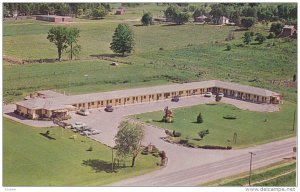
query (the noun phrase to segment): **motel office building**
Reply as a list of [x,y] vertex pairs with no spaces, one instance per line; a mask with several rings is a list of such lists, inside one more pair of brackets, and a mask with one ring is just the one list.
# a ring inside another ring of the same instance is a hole
[[68,96],[51,91],[37,92],[37,97],[16,103],[17,111],[22,115],[27,115],[27,117],[34,119],[41,117],[46,117],[50,118],[54,117],[67,115],[69,111],[74,111],[83,108],[87,109],[100,108],[109,105],[115,106],[156,101],[170,99],[175,96],[185,97],[186,96],[199,95],[208,92],[212,92],[213,94],[222,93],[227,97],[238,99],[250,102],[260,103],[277,104],[280,102],[281,98],[280,94],[264,89],[227,82],[216,80],[209,80],[211,81],[194,82],[190,83],[166,85],[144,88],[140,88],[107,92],[77,95]]

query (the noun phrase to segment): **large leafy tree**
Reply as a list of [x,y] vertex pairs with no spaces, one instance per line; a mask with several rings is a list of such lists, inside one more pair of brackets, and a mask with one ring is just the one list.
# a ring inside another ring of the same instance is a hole
[[133,168],[135,164],[135,160],[140,151],[141,146],[141,142],[144,137],[144,133],[142,125],[138,123],[134,123],[127,121],[122,121],[118,127],[119,129],[116,136],[115,135],[115,140],[117,151],[118,156],[123,157],[132,156],[132,165],[131,165]]
[[80,36],[80,31],[76,28],[70,28],[69,31],[68,29],[66,34],[67,36],[66,40],[69,47],[70,45],[70,51],[69,49],[70,56],[71,61],[73,59],[73,55],[78,55],[81,49],[81,46],[77,44],[78,40],[78,39]]
[[284,26],[282,23],[278,22],[279,23],[272,23],[270,30],[270,32],[274,32],[277,37],[280,33],[281,33]]
[[254,25],[255,23],[255,18],[253,17],[242,17],[241,20],[241,25],[246,28],[248,29]]
[[153,18],[151,13],[147,12],[148,13],[145,13],[142,17],[141,21],[143,25],[151,25],[153,22]]
[[115,30],[111,44],[110,43],[111,47],[110,48],[116,53],[121,53],[123,57],[125,53],[131,53],[132,49],[133,51],[134,43],[134,36],[133,32],[127,24],[119,24]]
[[66,28],[64,27],[59,26],[57,27],[53,27],[49,30],[47,38],[50,42],[55,44],[57,48],[58,54],[58,59],[61,60],[62,52],[62,51],[68,47],[67,36],[68,32]]

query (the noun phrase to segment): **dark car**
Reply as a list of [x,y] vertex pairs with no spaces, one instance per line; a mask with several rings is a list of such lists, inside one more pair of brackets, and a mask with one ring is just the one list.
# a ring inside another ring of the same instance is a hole
[[113,109],[111,105],[107,105],[105,109],[103,109],[107,112],[113,112]]
[[171,101],[176,102],[180,101],[179,100],[179,96],[176,96],[172,98]]

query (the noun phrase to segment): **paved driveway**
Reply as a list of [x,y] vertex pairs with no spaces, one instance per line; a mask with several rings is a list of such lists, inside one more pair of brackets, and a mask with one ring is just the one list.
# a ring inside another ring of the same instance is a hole
[[[83,116],[73,113],[71,119],[65,122],[71,123],[78,122],[78,121],[83,122],[95,129],[99,130],[102,134],[90,136],[93,138],[109,146],[114,146],[114,142],[113,139],[117,132],[117,127],[120,122],[127,116],[137,114],[155,111],[163,110],[165,106],[169,106],[170,109],[175,108],[194,105],[203,104],[216,101],[214,97],[209,98],[202,96],[197,95],[193,96],[181,98],[179,102],[172,102],[169,100],[160,101],[137,104],[122,106],[118,106],[114,107],[114,112],[109,113],[104,111],[103,109],[97,109],[91,110],[91,114],[88,116]],[[239,108],[246,110],[249,110],[263,112],[269,112],[278,111],[278,105],[258,104],[227,98],[223,98],[222,102],[234,105]],[[147,134],[144,143],[147,144],[153,140],[155,136],[160,135],[160,137],[165,136],[164,131],[155,129],[150,131],[146,130]]]

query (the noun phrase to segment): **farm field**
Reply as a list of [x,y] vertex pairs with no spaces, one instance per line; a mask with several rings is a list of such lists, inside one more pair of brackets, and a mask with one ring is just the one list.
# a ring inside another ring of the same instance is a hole
[[[4,118],[3,123],[3,185],[6,186],[99,186],[114,182],[127,178],[147,173],[160,168],[156,164],[160,160],[152,156],[138,155],[136,162],[135,168],[128,167],[131,165],[131,160],[125,161],[125,168],[119,167],[115,173],[111,173],[111,149],[102,144],[85,137],[78,135],[77,140],[69,139],[74,133],[67,129],[62,132],[62,128],[33,128]],[[50,140],[39,133],[45,133],[48,129],[50,132],[50,136],[56,140]],[[92,145],[93,151],[86,151]],[[123,166],[122,161],[119,166]]]
[[[123,16],[110,15],[101,20],[76,19],[76,23],[64,25],[68,27],[77,27],[80,31],[79,43],[82,47],[82,51],[77,60],[67,61],[68,55],[64,53],[62,62],[52,62],[57,58],[56,47],[46,39],[48,30],[55,24],[32,20],[3,21],[3,53],[5,57],[32,62],[31,64],[19,65],[11,65],[5,60],[3,68],[4,101],[7,103],[22,99],[28,93],[43,89],[53,89],[70,94],[75,94],[96,92],[173,83],[178,83],[211,79],[218,79],[266,88],[280,93],[288,100],[296,101],[296,89],[286,86],[284,81],[290,81],[296,72],[297,64],[297,40],[285,39],[269,39],[260,46],[254,42],[250,45],[244,46],[242,36],[245,33],[234,26],[199,25],[192,23],[181,25],[158,24],[151,26],[141,26],[139,21],[143,11],[152,11],[155,16],[167,7],[150,4],[128,9],[127,13]],[[135,47],[133,53],[125,57],[120,57],[112,52],[109,47],[115,27],[122,22],[128,23],[135,34]],[[259,32],[267,36],[270,26],[258,24],[249,31]],[[225,41],[230,31],[234,31],[234,41]],[[109,66],[113,60],[121,64],[117,67]],[[233,47],[230,51],[225,51],[227,43]]]
[[[252,186],[290,186],[288,187],[296,186],[296,162],[293,160],[288,160],[290,161],[281,162],[261,168],[254,170],[253,169],[251,180]],[[249,177],[248,173],[245,173],[237,175],[215,181],[210,182],[203,185],[201,186],[246,186],[248,185]]]
[[[165,123],[161,121],[164,114],[164,111],[151,112],[132,116],[132,117],[144,122],[163,128],[182,133],[180,137],[173,137],[174,141],[187,140],[190,144],[204,146],[204,145],[225,146],[231,146],[234,148],[242,148],[278,140],[289,137],[295,136],[296,132],[293,130],[294,112],[296,108],[296,104],[288,102],[285,102],[282,106],[279,112],[264,113],[260,112],[252,112],[239,109],[231,105],[220,103],[213,103],[189,107],[179,108],[172,110],[174,123]],[[205,130],[208,129],[209,133],[202,140],[198,134],[198,133]],[[203,123],[196,123],[197,117],[200,112],[202,113]],[[236,119],[224,119],[223,117],[229,115],[236,116]],[[238,135],[235,143],[233,140],[234,132]]]

